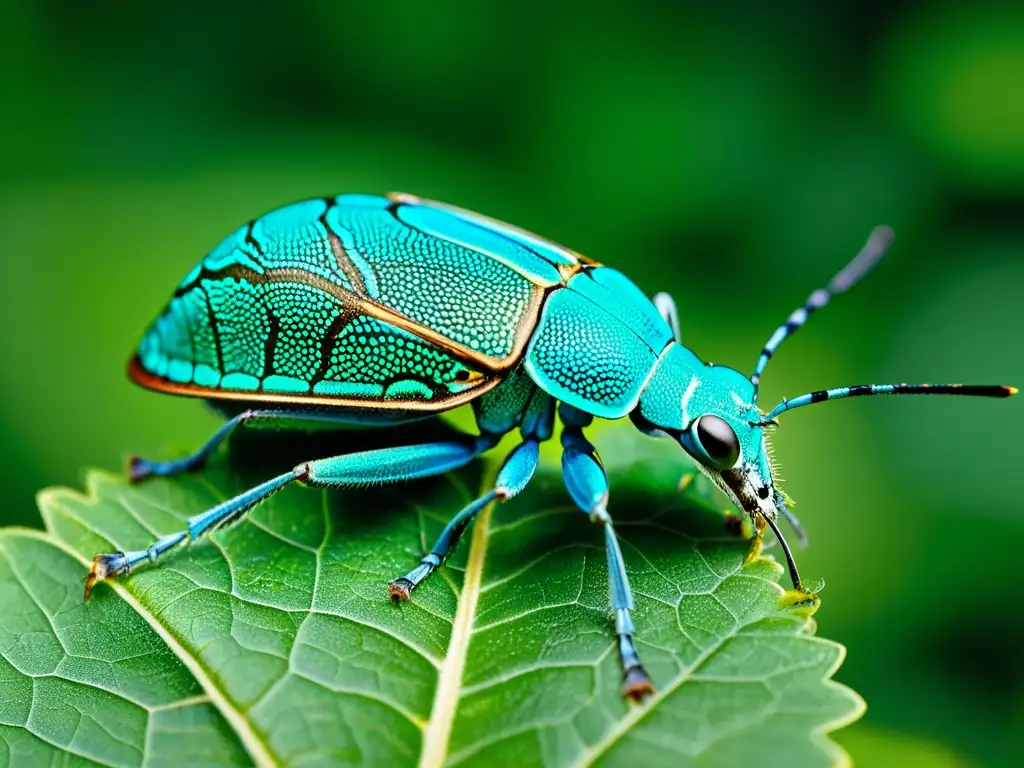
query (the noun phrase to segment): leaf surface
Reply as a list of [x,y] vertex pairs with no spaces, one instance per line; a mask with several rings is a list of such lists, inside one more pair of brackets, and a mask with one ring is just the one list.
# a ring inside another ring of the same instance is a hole
[[450,563],[400,606],[387,602],[385,584],[414,565],[450,516],[493,481],[493,460],[441,478],[402,486],[342,491],[291,486],[257,507],[244,522],[140,570],[113,586],[99,585],[90,604],[81,603],[82,578],[94,553],[146,547],[155,537],[182,529],[184,519],[304,458],[355,450],[371,439],[352,432],[285,441],[275,431],[247,433],[201,474],[131,486],[115,476],[91,472],[84,495],[60,488],[42,493],[40,503],[48,533],[7,529],[0,538],[0,751],[10,765],[25,761],[112,765],[160,765],[189,755],[189,764],[498,766],[511,765],[748,765],[826,766],[847,762],[844,754],[824,734],[858,717],[864,706],[856,694],[830,679],[844,655],[841,645],[815,637],[810,608],[795,605],[779,584],[782,569],[772,559],[751,555],[749,542],[728,535],[713,496],[697,481],[680,494],[676,482],[688,468],[672,446],[613,430],[598,441],[612,480],[612,504],[635,596],[638,647],[659,692],[642,707],[619,698],[620,675],[607,603],[607,575],[600,531],[569,503],[556,470],[543,468],[528,491],[509,503],[484,510]]
[[8,765],[131,766],[143,764],[154,766],[189,764],[245,765],[249,761],[238,739],[194,676],[128,603],[116,599],[85,607],[78,586],[83,569],[75,556],[40,532],[20,529],[0,530],[0,692],[0,762]]

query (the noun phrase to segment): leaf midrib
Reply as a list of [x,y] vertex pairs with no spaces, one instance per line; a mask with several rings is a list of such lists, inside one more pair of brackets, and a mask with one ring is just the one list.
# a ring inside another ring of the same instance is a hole
[[[440,670],[429,722],[424,733],[419,768],[441,768],[447,760],[449,742],[457,710],[470,638],[482,589],[483,570],[491,528],[491,522],[496,501],[492,501],[478,514],[473,526],[473,533],[447,652]],[[485,473],[482,492],[493,487],[499,468],[492,464]]]

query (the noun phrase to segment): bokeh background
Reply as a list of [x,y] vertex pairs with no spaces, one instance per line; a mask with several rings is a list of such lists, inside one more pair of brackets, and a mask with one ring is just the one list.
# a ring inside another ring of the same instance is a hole
[[[37,525],[34,491],[49,484],[77,484],[86,465],[116,469],[127,452],[162,453],[197,445],[217,423],[198,403],[144,393],[128,384],[122,369],[137,336],[193,262],[240,222],[280,204],[335,192],[403,190],[469,207],[545,234],[626,272],[646,291],[670,290],[679,301],[685,338],[704,358],[748,370],[774,326],[857,250],[873,224],[888,222],[898,233],[893,253],[866,282],[822,313],[775,357],[763,381],[763,402],[831,385],[897,381],[1024,382],[1024,5],[991,4],[631,3],[612,8],[581,2],[338,3],[82,3],[49,1],[5,3],[0,15],[0,454],[5,473],[0,523]],[[850,648],[839,678],[861,692],[870,705],[865,719],[838,736],[860,765],[1018,765],[1024,721],[1022,546],[1024,539],[1024,398],[1005,402],[920,398],[847,401],[790,413],[776,435],[777,456],[813,542],[800,561],[807,580],[826,579],[819,631]]]

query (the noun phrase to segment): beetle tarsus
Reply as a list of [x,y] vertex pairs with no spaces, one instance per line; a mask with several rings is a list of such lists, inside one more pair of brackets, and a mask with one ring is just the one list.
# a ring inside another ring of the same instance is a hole
[[84,601],[87,602],[96,583],[120,575],[128,570],[128,559],[122,551],[111,554],[99,554],[95,556],[89,573],[86,577],[84,591]]
[[95,574],[95,568],[93,568],[87,576],[85,581],[84,592],[84,602],[88,602],[90,598],[91,592],[97,580],[97,576]]
[[389,582],[388,585],[389,596],[392,602],[405,602],[410,600],[412,590],[415,586],[411,581],[404,577],[400,577]]
[[127,471],[129,481],[134,484],[142,481],[150,476],[152,468],[151,462],[137,455],[131,455],[127,461]]
[[642,666],[634,666],[625,671],[622,689],[622,695],[626,698],[638,703],[642,703],[647,697],[653,695],[656,691],[655,687]]

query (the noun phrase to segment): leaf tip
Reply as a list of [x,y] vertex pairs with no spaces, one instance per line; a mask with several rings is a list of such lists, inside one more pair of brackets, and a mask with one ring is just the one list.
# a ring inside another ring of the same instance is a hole
[[779,600],[779,606],[799,615],[810,617],[819,609],[821,603],[818,592],[823,585],[820,581],[813,591],[807,591],[792,589],[785,591]]

